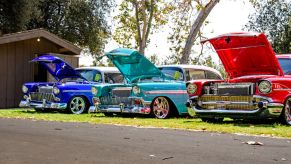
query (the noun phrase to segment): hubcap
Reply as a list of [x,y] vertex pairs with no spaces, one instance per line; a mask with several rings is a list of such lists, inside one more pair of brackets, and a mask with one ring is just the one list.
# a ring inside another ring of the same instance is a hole
[[158,118],[166,118],[168,116],[169,112],[169,104],[167,99],[163,97],[159,97],[155,99],[153,105],[153,111],[154,115]]
[[285,111],[283,112],[285,112],[284,116],[286,121],[290,126],[291,124],[291,98],[289,98],[286,103],[285,107]]
[[81,114],[85,109],[85,102],[83,98],[81,97],[75,97],[71,100],[70,105],[70,109],[72,113],[77,114]]

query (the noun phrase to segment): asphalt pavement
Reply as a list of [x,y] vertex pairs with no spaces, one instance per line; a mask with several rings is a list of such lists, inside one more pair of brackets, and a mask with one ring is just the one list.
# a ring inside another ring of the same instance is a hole
[[[231,134],[167,129],[155,128],[144,128],[123,126],[81,123],[74,123],[54,122],[14,119],[0,118],[0,164],[69,164],[80,163],[87,164],[92,163],[125,164],[162,163],[189,164],[235,164],[239,163],[244,164],[261,164],[274,163],[291,164],[291,139],[283,139],[253,136],[247,136]],[[253,143],[245,144],[249,141],[255,141],[254,143],[258,145],[248,145]]]

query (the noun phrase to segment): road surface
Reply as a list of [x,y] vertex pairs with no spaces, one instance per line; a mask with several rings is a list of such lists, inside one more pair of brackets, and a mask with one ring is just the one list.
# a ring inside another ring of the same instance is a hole
[[[81,163],[86,164],[91,163],[126,164],[137,163],[135,164],[152,163],[156,163],[161,164],[165,163],[182,164],[188,164],[192,163],[199,164],[234,164],[238,163],[247,164],[259,164],[274,163],[291,164],[291,140],[262,137],[234,135],[235,134],[225,134],[206,132],[189,131],[154,128],[142,128],[111,125],[94,125],[86,123],[69,123],[40,121],[0,118],[0,164],[56,164],[58,163],[67,164]],[[265,145],[250,145],[243,143],[248,141],[254,141],[263,143]]]

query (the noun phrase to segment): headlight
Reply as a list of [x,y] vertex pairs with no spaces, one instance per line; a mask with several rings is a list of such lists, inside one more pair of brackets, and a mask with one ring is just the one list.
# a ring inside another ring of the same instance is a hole
[[56,95],[60,93],[60,92],[59,88],[55,87],[53,87],[53,93]]
[[91,87],[91,91],[93,95],[97,95],[98,92],[97,88],[93,87]]
[[190,94],[195,94],[197,90],[197,85],[195,84],[189,84],[187,87],[187,93]]
[[137,86],[133,86],[133,88],[132,89],[134,94],[136,95],[140,93],[140,88]]
[[23,93],[27,93],[28,92],[28,88],[24,85],[22,87],[22,91]]
[[264,80],[265,81],[261,81],[258,86],[259,92],[263,94],[267,94],[271,92],[272,90],[272,86],[271,82]]

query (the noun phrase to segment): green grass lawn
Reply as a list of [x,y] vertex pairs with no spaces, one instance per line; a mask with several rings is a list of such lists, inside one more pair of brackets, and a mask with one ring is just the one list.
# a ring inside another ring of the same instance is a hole
[[102,114],[85,114],[77,115],[60,113],[56,112],[46,113],[40,112],[36,112],[32,109],[18,110],[20,109],[14,109],[12,110],[0,110],[0,117],[7,118],[19,118],[24,119],[43,120],[52,121],[75,122],[87,122],[93,124],[115,124],[137,126],[146,127],[150,127],[171,128],[178,129],[195,130],[208,131],[226,133],[235,133],[256,135],[271,136],[280,137],[291,138],[291,131],[290,127],[277,123],[273,121],[266,121],[262,123],[258,122],[245,122],[233,121],[230,119],[228,119],[222,123],[218,124],[207,123],[203,122],[199,119],[191,118],[179,118],[161,119],[149,118],[145,116],[125,116],[123,117],[119,116],[107,117]]

